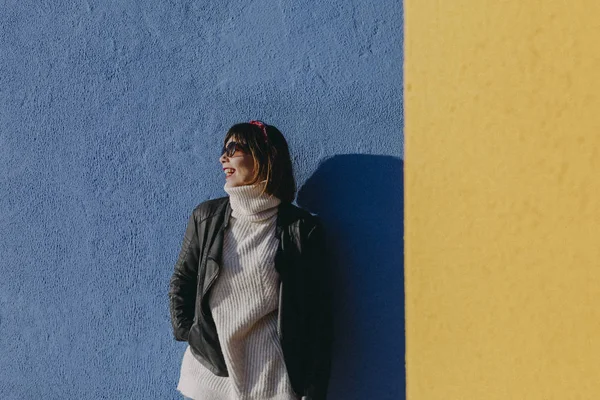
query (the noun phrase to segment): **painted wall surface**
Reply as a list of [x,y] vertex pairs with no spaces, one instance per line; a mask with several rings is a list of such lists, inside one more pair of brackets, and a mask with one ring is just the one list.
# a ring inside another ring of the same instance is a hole
[[309,2],[305,1],[127,1],[2,1],[0,16],[0,304],[0,399],[181,399],[175,389],[185,345],[173,340],[168,309],[168,285],[192,208],[204,200],[224,196],[224,177],[218,159],[225,131],[234,123],[258,118],[278,127],[289,140],[299,189],[297,204],[323,216],[331,249],[335,256],[335,297],[337,338],[330,391],[331,399],[397,399],[404,394],[404,357],[402,291],[402,126],[403,4],[388,0],[372,3],[356,1]]
[[589,0],[570,2],[548,0],[543,2],[503,1],[410,1],[406,2],[405,106],[406,112],[406,255],[407,396],[408,400],[595,399],[600,394],[600,248],[597,241],[600,236],[600,23],[600,2]]

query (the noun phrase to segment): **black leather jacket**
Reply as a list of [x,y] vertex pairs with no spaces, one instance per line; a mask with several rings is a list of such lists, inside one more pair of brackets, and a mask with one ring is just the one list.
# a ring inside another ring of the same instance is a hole
[[[326,400],[331,364],[330,356],[333,336],[331,306],[329,262],[327,256],[323,226],[319,218],[292,204],[282,202],[278,207],[276,234],[280,239],[275,258],[275,267],[280,277],[278,332],[290,381],[296,394],[312,400]],[[224,233],[232,211],[228,196],[203,202],[195,207],[189,219],[182,246],[169,286],[170,314],[175,340],[188,342],[192,353],[204,366],[219,376],[229,376],[219,342],[215,325],[208,303],[208,294],[219,274]]]

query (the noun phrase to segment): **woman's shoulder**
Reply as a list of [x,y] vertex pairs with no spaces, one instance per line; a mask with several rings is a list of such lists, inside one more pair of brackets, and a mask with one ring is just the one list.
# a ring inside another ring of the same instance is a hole
[[195,206],[193,213],[197,220],[201,220],[217,214],[221,212],[226,205],[228,200],[228,196],[205,200]]
[[285,209],[286,214],[287,214],[291,221],[297,221],[302,225],[308,227],[313,227],[317,225],[321,224],[321,220],[319,216],[312,213],[306,209],[296,205],[292,203],[287,203]]

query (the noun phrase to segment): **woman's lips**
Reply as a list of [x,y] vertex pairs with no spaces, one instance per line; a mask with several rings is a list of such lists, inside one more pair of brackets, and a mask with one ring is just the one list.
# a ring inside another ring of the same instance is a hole
[[[227,173],[226,171],[226,180],[227,179],[232,176],[235,172],[234,168],[231,173]],[[229,170],[225,170],[227,171]]]

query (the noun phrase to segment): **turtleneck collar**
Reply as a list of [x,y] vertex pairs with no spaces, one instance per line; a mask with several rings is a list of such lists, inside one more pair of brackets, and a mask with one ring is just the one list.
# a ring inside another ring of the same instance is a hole
[[266,181],[263,181],[253,185],[246,185],[231,187],[225,185],[224,189],[229,195],[230,203],[232,210],[232,216],[238,219],[246,220],[255,222],[269,219],[277,213],[278,207],[281,202],[279,198],[270,195],[266,193],[262,194],[261,193]]

